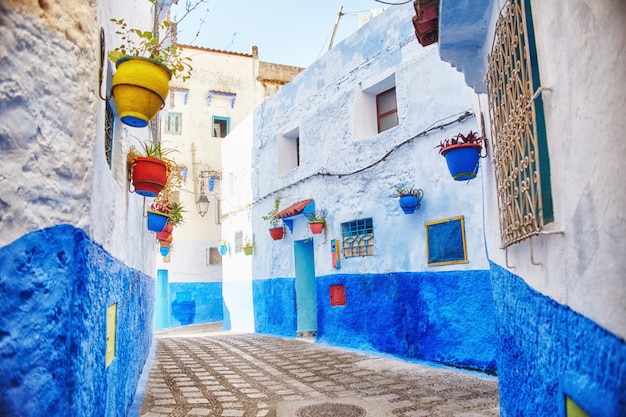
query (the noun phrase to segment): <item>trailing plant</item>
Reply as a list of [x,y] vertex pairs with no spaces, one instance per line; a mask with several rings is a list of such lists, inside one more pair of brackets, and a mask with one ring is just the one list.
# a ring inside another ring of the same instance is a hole
[[451,146],[461,144],[475,144],[481,146],[486,146],[487,142],[487,138],[483,136],[478,136],[477,132],[470,131],[466,136],[460,133],[454,137],[442,140],[435,148],[440,148],[439,153],[443,155],[446,149]]
[[164,198],[159,194],[150,207],[152,211],[158,212],[168,216],[168,224],[173,226],[177,226],[183,224],[184,220],[183,213],[187,211],[183,207],[182,203],[169,201]]
[[[181,76],[182,81],[186,81],[191,75],[193,69],[190,64],[191,58],[182,56],[182,48],[175,42],[175,38],[178,24],[203,3],[208,3],[208,0],[188,0],[185,5],[185,12],[182,17],[175,22],[165,19],[151,31],[146,31],[128,26],[124,19],[109,19],[119,28],[116,32],[121,38],[121,44],[109,52],[109,59],[114,62],[125,56],[142,57],[155,60],[166,66],[171,72],[173,76]],[[161,16],[165,2],[160,2],[156,0],[148,0],[155,8],[155,16]]]
[[262,216],[263,220],[269,221],[272,227],[273,228],[277,228],[281,226],[281,219],[275,217],[278,212],[279,212],[279,208],[282,197],[279,193],[275,196],[274,206],[271,211],[266,214],[268,215]]

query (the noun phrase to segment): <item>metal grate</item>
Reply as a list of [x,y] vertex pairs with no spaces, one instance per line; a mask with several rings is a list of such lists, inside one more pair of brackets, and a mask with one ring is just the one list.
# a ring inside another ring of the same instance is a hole
[[374,242],[373,223],[371,218],[342,223],[343,252],[345,258],[360,256],[369,256],[374,255]]
[[106,103],[105,108],[105,134],[104,141],[106,161],[110,169],[112,166],[113,139],[114,119],[114,115],[110,105],[107,101]]
[[493,148],[500,220],[501,240],[503,248],[537,234],[542,230],[544,217],[542,211],[542,184],[540,172],[540,157],[537,126],[537,118],[534,93],[535,89],[526,17],[523,0],[511,0],[505,7],[497,22],[493,49],[488,59],[489,65],[487,76],[489,107],[491,118],[491,128],[494,139]]

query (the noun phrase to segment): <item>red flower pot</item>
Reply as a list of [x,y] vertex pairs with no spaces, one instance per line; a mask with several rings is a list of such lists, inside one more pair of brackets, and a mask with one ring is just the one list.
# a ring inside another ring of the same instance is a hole
[[309,223],[309,225],[310,228],[312,233],[315,234],[319,234],[323,231],[324,223],[320,222],[313,222]]
[[284,234],[284,228],[282,227],[277,227],[279,228],[275,228],[269,229],[269,232],[273,240],[280,240],[283,238]]
[[148,197],[156,197],[159,192],[163,189],[167,181],[167,166],[165,162],[158,159],[142,157],[138,157],[132,171],[133,185],[137,194]]
[[157,240],[162,241],[167,240],[168,238],[171,234],[171,232],[167,231],[165,229],[161,232],[157,232],[156,235]]

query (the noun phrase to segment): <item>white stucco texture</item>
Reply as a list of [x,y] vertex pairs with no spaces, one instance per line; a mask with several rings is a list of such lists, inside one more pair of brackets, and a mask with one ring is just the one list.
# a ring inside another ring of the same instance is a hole
[[[554,234],[540,236],[508,247],[508,269],[529,283],[533,288],[595,321],[621,338],[626,338],[626,287],[624,278],[626,239],[626,195],[623,183],[626,143],[619,139],[626,128],[626,120],[620,110],[626,96],[626,84],[621,81],[626,63],[624,27],[626,12],[622,2],[616,1],[598,3],[579,0],[568,2],[532,2],[541,86],[552,89],[542,93],[551,173],[550,177],[554,207],[554,222],[547,224],[544,231]],[[494,169],[484,170],[488,246],[490,258],[502,266],[507,267],[506,252],[500,249],[500,241]],[[479,106],[487,113],[487,98],[482,95]],[[490,45],[483,53],[489,53]]]
[[[246,230],[250,221],[256,242],[252,265],[252,279],[294,276],[293,241],[314,237],[315,244],[315,274],[322,275],[337,273],[381,273],[399,271],[439,271],[471,269],[488,269],[484,247],[481,173],[469,183],[453,181],[441,156],[435,148],[441,139],[478,129],[475,116],[456,121],[472,108],[471,90],[466,86],[461,75],[439,59],[435,48],[422,48],[417,42],[410,23],[413,7],[409,4],[390,8],[364,26],[351,37],[336,46],[255,110],[253,132],[254,138],[251,164],[256,170],[251,174],[252,198],[224,211],[232,230]],[[261,218],[272,209],[277,192],[282,196],[281,209],[301,200],[313,198],[316,208],[327,210],[328,239],[341,239],[341,223],[364,218],[373,218],[375,237],[375,256],[344,259],[339,271],[331,267],[330,241],[324,242],[323,235],[311,235],[304,216],[294,217],[294,229],[279,241],[272,240],[267,230],[270,225]],[[424,222],[464,215],[469,263],[435,267],[427,267]],[[366,113],[367,105],[358,105],[357,95],[363,100],[371,100],[390,85],[396,87],[399,125],[380,134],[357,127],[376,115]],[[277,143],[279,137],[291,135],[295,130],[299,133],[300,165],[284,174],[278,170],[279,161],[286,156]],[[424,195],[421,208],[411,215],[404,214],[393,196],[396,187],[401,185],[422,188]],[[224,147],[224,161],[231,160],[241,153],[241,149]],[[249,217],[243,213],[252,205]]]

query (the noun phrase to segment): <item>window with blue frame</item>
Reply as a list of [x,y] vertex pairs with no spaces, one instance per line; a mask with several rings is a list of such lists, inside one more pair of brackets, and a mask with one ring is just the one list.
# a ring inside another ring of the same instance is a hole
[[374,235],[372,218],[368,218],[342,223],[342,239],[343,253],[345,258],[361,256],[369,256],[374,255]]
[[227,136],[229,132],[230,128],[230,117],[213,116],[213,131],[212,136],[215,137],[223,138]]

